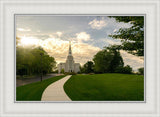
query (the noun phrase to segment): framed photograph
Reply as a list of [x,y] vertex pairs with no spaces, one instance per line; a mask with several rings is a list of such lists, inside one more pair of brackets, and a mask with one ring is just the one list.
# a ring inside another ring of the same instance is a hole
[[159,77],[159,43],[159,30],[160,26],[159,19],[159,10],[160,0],[150,1],[88,1],[32,1],[4,1],[1,1],[1,57],[1,89],[0,102],[1,106],[0,115],[5,116],[72,116],[124,116],[128,117],[133,116],[160,116]]

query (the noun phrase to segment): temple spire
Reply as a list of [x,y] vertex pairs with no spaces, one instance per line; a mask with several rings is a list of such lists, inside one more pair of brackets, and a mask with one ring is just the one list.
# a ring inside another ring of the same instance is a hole
[[71,41],[69,41],[69,55],[72,55],[71,45]]

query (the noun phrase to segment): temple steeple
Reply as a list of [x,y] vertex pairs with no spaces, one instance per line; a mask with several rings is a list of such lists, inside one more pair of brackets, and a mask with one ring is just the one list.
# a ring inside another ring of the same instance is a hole
[[73,56],[72,55],[71,45],[71,41],[69,41],[69,49],[67,58],[65,63],[62,63],[58,64],[58,71],[60,74],[63,68],[64,72],[70,73],[75,72],[76,73],[80,71],[80,64],[79,63],[75,63],[74,60]]
[[69,41],[69,55],[72,55],[71,45],[71,41]]

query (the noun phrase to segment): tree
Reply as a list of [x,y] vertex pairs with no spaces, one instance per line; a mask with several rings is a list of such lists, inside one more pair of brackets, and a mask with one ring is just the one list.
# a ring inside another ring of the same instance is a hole
[[120,66],[123,66],[124,63],[119,51],[114,47],[116,46],[109,46],[111,47],[107,47],[100,51],[94,56],[93,60],[95,64],[95,72],[100,73],[115,72],[115,69]]
[[78,73],[84,73],[84,67],[82,66],[80,66],[80,72]]
[[103,49],[103,50],[98,52],[94,57],[93,60],[95,64],[95,68],[94,66],[95,70],[95,72],[100,73],[104,73],[109,72],[109,66],[111,61],[113,57],[113,55],[105,49]]
[[19,74],[23,76],[24,75],[28,75],[26,74],[31,75],[32,73],[32,69],[29,68],[31,68],[33,64],[34,56],[30,53],[30,49],[28,49],[21,47],[17,47],[16,50],[16,60],[17,74]]
[[119,51],[119,46],[115,45],[113,45],[109,47],[106,48],[109,49],[114,55],[114,56],[110,63],[109,70],[111,72],[115,72],[116,68],[119,67],[123,67],[124,63]]
[[16,37],[16,48],[19,43],[20,41],[20,38],[18,37]]
[[86,73],[93,73],[94,71],[94,63],[92,61],[88,61],[88,62],[84,64],[83,68],[83,72]]
[[132,68],[128,65],[123,67],[121,66],[116,68],[115,72],[118,73],[131,74],[132,72]]
[[117,34],[113,34],[109,35],[111,37],[115,39],[121,39],[122,41],[121,49],[126,50],[130,53],[136,55],[140,56],[144,56],[144,17],[142,16],[110,16],[110,18],[114,18],[119,22],[123,22],[132,24],[133,25],[129,28],[121,28],[115,33]]
[[[17,45],[16,52],[16,71],[17,75],[21,75],[21,76],[25,75],[40,74],[42,71],[44,75],[45,74],[52,72],[52,69],[56,66],[56,62],[54,58],[54,57],[49,56],[41,47],[33,48],[26,48],[18,46]],[[42,65],[41,62],[41,56],[42,58]],[[42,57],[41,55],[42,53]]]
[[144,67],[140,68],[138,70],[139,74],[144,75]]

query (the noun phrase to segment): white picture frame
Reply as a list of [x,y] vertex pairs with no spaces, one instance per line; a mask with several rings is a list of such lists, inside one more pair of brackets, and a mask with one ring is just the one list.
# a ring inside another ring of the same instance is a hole
[[[115,117],[124,116],[128,117],[133,116],[149,116],[156,117],[160,116],[160,79],[159,81],[160,75],[159,71],[160,63],[160,50],[159,46],[160,42],[159,40],[160,36],[159,34],[160,30],[160,0],[151,1],[153,0],[138,0],[140,1],[130,0],[126,1],[122,0],[115,0],[111,1],[107,0],[99,0],[101,1],[89,0],[76,1],[70,0],[57,0],[52,1],[48,0],[44,1],[40,0],[35,1],[33,0],[27,0],[29,1],[21,0],[22,1],[17,0],[13,1],[9,0],[1,0],[1,12],[0,16],[1,30],[0,32],[1,38],[0,42],[1,46],[1,54],[0,59],[1,65],[0,69],[1,73],[0,86],[0,116],[4,117],[6,116],[10,117],[15,116],[21,117],[26,116],[30,117],[31,116],[35,117],[40,116],[46,117],[51,116],[61,116],[59,117],[68,116],[92,116],[90,117],[97,116],[117,116]],[[32,103],[15,103],[14,99],[15,97],[15,92],[14,88],[15,80],[14,81],[15,73],[15,59],[14,54],[15,43],[14,39],[15,35],[14,30],[14,14],[77,14],[109,14],[113,15],[118,14],[128,14],[132,15],[141,14],[145,14],[146,18],[146,46],[145,50],[146,52],[145,59],[146,75],[145,73],[146,83],[146,101],[143,103],[138,103],[134,102],[126,103],[121,102],[113,103],[112,102],[106,103],[83,103],[40,103],[36,102]]]

